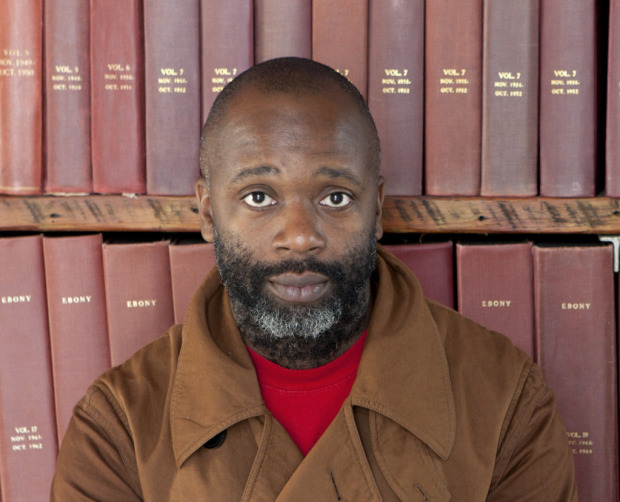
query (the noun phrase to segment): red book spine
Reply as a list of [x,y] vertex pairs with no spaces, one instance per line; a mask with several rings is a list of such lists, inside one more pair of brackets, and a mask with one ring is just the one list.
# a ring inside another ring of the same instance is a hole
[[201,123],[200,104],[200,35],[199,0],[180,2],[172,0],[152,0],[144,3],[145,35],[146,160],[147,194],[188,195],[195,193],[194,184],[199,175],[199,150]]
[[540,80],[540,192],[542,196],[565,197],[595,196],[597,153],[597,85],[596,0],[546,0],[541,3]]
[[111,361],[112,366],[120,364],[138,350],[163,334],[174,323],[168,241],[159,241],[146,243],[113,244],[107,243],[103,245],[103,254],[107,312]]
[[567,247],[534,247],[536,322],[538,358],[545,380],[556,394],[558,410],[566,426],[574,456],[577,488],[580,501],[618,501],[618,472],[616,332],[614,313],[614,280],[612,246]]
[[483,17],[482,0],[464,2],[457,0],[434,0],[426,3],[426,15],[425,138],[425,191],[431,195],[478,195],[480,190],[482,90],[482,22]]
[[367,96],[368,62],[368,0],[343,0],[336,2],[329,0],[313,0],[312,7],[312,51],[313,59],[335,69],[350,80],[357,88],[363,96]]
[[210,269],[215,266],[214,246],[210,243],[176,243],[169,247],[172,292],[175,323],[182,323],[192,297],[205,278]]
[[0,461],[0,476],[2,480],[2,498],[6,501],[40,501],[49,499],[49,492],[54,472],[58,447],[57,442],[45,288],[44,262],[41,235],[0,239]]
[[386,182],[387,195],[413,196],[422,194],[424,102],[424,1],[416,0],[404,3],[399,0],[370,2],[369,25],[368,102],[380,136],[382,151],[382,172]]
[[312,58],[312,0],[288,0],[284,2],[277,0],[255,0],[255,64],[277,57],[293,56],[308,58]]
[[93,190],[98,193],[145,193],[144,82],[144,61],[142,0],[91,0],[91,111]]
[[617,0],[610,0],[609,25],[607,91],[606,134],[605,185],[606,196],[614,197],[620,197],[620,5]]
[[254,63],[254,27],[253,0],[228,0],[224,2],[217,0],[201,0],[201,44],[202,78],[202,123],[206,121],[208,114],[217,95],[227,83],[240,73],[251,67]]
[[490,329],[503,333],[511,339],[515,345],[534,358],[534,301],[532,243],[516,243],[512,244],[478,245],[456,244],[457,270],[457,282],[458,308],[459,312]]
[[90,122],[90,60],[89,47],[90,29],[89,25],[90,7],[89,2],[82,0],[46,0],[45,5],[45,110],[45,141],[46,155],[45,178],[45,191],[59,193],[90,193],[92,189]]
[[60,444],[76,403],[82,397],[93,380],[110,367],[110,360],[104,286],[102,252],[102,238],[100,234],[66,237],[45,237],[43,241],[51,350],[58,438]]
[[483,61],[483,92],[481,194],[485,196],[532,196],[538,193],[538,136],[539,38],[539,0],[528,0],[516,2],[512,0],[485,0],[484,7]]
[[0,193],[24,195],[41,193],[43,164],[42,155],[43,130],[42,121],[42,72],[43,4],[42,0],[3,0],[0,5]]
[[451,241],[435,243],[387,245],[383,247],[393,254],[412,270],[420,282],[425,296],[451,308],[455,308],[454,293],[455,289],[453,259],[453,245]]

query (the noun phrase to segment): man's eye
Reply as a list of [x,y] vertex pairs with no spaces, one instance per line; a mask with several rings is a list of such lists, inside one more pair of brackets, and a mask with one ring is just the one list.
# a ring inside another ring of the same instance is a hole
[[343,208],[349,205],[352,201],[351,197],[345,193],[341,192],[335,192],[330,194],[322,200],[320,202],[321,205],[327,206],[333,208]]
[[265,193],[263,192],[257,191],[249,194],[242,199],[245,203],[252,207],[259,208],[267,207],[273,204],[275,204],[275,200]]

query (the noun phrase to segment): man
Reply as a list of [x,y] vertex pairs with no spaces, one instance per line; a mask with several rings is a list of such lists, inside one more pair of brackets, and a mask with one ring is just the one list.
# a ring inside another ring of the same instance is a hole
[[293,500],[464,500],[497,500],[576,501],[572,458],[551,391],[543,384],[539,369],[508,340],[423,297],[418,282],[405,266],[380,248],[383,181],[379,174],[379,139],[364,100],[348,81],[323,65],[303,59],[287,58],[265,62],[239,76],[218,96],[203,132],[201,160],[204,177],[196,183],[204,239],[215,242],[217,265],[193,299],[184,322],[97,380],[77,407],[62,446],[52,491],[54,500]]

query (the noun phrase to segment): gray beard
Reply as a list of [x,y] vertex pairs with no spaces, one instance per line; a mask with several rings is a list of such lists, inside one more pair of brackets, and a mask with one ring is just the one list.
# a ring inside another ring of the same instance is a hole
[[338,298],[328,305],[305,309],[298,309],[287,311],[280,309],[275,309],[262,297],[256,305],[251,308],[249,312],[255,324],[264,332],[276,338],[284,338],[288,336],[300,336],[305,338],[316,339],[333,328],[340,319],[343,311],[342,303]]
[[[256,261],[238,239],[224,238],[216,231],[214,242],[217,265],[230,299],[232,311],[242,337],[248,346],[271,361],[290,368],[315,367],[331,361],[354,343],[362,333],[368,320],[370,300],[370,278],[374,269],[376,254],[376,241],[373,233],[356,246],[339,263],[324,263],[313,258],[304,260],[288,260],[274,264]],[[309,270],[326,275],[334,284],[334,291],[330,296],[315,304],[309,305],[287,304],[281,302],[266,291],[267,278],[287,271],[298,273]]]

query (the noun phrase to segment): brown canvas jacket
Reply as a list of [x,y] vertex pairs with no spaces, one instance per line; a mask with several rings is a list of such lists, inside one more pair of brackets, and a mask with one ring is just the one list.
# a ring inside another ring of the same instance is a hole
[[418,282],[403,264],[380,248],[377,267],[378,289],[358,374],[350,395],[331,425],[305,458],[279,423],[268,413],[261,396],[252,362],[232,318],[227,296],[214,269],[194,298],[182,326],[177,326],[124,363],[101,376],[77,405],[59,455],[52,491],[52,501],[198,501],[394,501],[576,501],[573,461],[552,392],[543,384],[539,368],[502,336],[486,330],[449,309],[424,299]]

